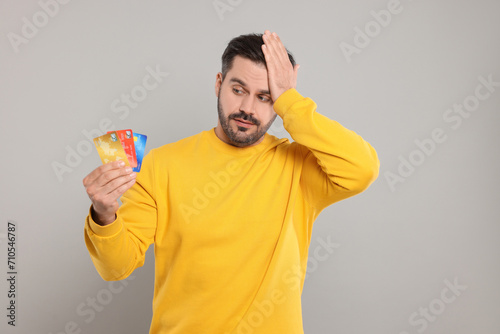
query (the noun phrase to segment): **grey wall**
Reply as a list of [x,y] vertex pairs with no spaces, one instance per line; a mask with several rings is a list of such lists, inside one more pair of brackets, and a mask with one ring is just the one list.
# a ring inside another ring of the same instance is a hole
[[[317,102],[318,111],[358,132],[377,149],[381,162],[381,175],[367,192],[327,208],[316,221],[310,250],[328,242],[332,244],[328,258],[315,258],[312,250],[303,296],[304,332],[312,334],[341,333],[403,334],[424,333],[500,333],[499,204],[500,46],[499,0],[461,1],[384,1],[260,1],[218,0],[227,10],[218,13],[213,0],[171,1],[68,1],[41,0],[52,16],[46,15],[38,1],[0,1],[0,153],[1,161],[0,214],[0,277],[7,277],[7,221],[16,221],[17,327],[7,325],[8,281],[1,278],[1,333],[146,333],[150,323],[154,273],[152,250],[148,252],[147,263],[121,285],[102,281],[90,261],[83,239],[84,218],[90,205],[81,179],[102,162],[85,134],[94,135],[102,124],[110,123],[113,129],[129,128],[148,135],[147,150],[216,126],[215,74],[220,70],[220,56],[231,37],[250,32],[276,31],[300,64],[297,90]],[[112,102],[140,86],[148,68],[169,72],[134,108],[113,112]],[[391,19],[378,24],[374,16],[390,7]],[[270,132],[282,137],[287,135],[278,120]],[[488,89],[481,83],[489,78],[496,83]],[[59,178],[53,165],[66,166]],[[366,28],[371,36],[364,38],[358,33]]]

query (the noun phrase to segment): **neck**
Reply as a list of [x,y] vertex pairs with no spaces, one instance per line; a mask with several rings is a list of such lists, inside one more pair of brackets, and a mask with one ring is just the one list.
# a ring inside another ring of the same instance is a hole
[[236,144],[229,139],[223,130],[219,122],[216,127],[215,129],[215,133],[218,138],[225,143],[239,148],[251,147],[257,145],[262,142],[265,136],[265,134],[254,143],[249,145],[241,146]]

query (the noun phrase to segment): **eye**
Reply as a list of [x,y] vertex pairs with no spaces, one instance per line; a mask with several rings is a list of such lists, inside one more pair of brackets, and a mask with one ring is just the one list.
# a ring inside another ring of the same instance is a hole
[[258,97],[260,98],[259,99],[263,102],[270,102],[271,100],[269,97],[262,95]]
[[233,88],[233,92],[237,94],[239,94],[243,93],[242,90],[241,90],[237,88]]

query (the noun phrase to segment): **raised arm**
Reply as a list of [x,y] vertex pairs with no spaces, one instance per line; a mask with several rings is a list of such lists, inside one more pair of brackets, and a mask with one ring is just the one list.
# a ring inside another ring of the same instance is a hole
[[380,163],[376,152],[373,147],[360,136],[336,122],[316,112],[317,105],[314,101],[299,94],[296,89],[298,65],[292,66],[285,47],[277,35],[266,30],[263,36],[264,45],[262,47],[265,56],[268,73],[269,86],[274,103],[273,107],[275,111],[283,120],[284,126],[294,140],[298,144],[304,160],[301,183],[306,199],[316,208],[321,209],[332,203],[359,193],[367,188],[378,176]]

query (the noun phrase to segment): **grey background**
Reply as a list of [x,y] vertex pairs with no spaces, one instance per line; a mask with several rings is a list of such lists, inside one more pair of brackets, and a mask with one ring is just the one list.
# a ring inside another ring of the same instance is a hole
[[[115,129],[129,128],[148,135],[147,150],[216,126],[215,74],[220,70],[220,56],[231,37],[250,32],[276,31],[300,64],[297,90],[317,102],[318,111],[362,135],[377,149],[381,163],[380,177],[365,193],[326,208],[315,223],[310,251],[321,245],[318,239],[329,240],[339,245],[324,262],[312,257],[303,295],[304,330],[308,334],[345,333],[397,334],[420,333],[500,333],[500,326],[499,165],[500,86],[454,129],[443,118],[445,111],[473,94],[481,76],[500,82],[500,4],[498,0],[462,1],[401,0],[401,10],[349,63],[339,47],[342,42],[354,45],[355,27],[362,29],[374,18],[370,12],[386,9],[389,1],[220,1],[231,7],[219,16],[212,0],[172,1],[73,1],[59,5],[59,10],[17,53],[9,40],[8,33],[22,34],[23,16],[30,21],[41,8],[37,1],[0,1],[0,139],[1,143],[0,248],[1,277],[6,277],[6,231],[8,219],[18,222],[18,292],[17,327],[6,325],[7,281],[0,279],[1,333],[65,333],[65,326],[76,326],[75,333],[147,333],[150,323],[154,273],[152,247],[148,252],[145,266],[136,270],[123,291],[111,294],[108,283],[101,280],[91,262],[83,240],[84,219],[90,203],[82,185],[82,178],[101,163],[94,147],[59,182],[52,163],[66,164],[67,147],[90,148],[82,131],[97,129],[100,121],[108,117]],[[111,102],[141,84],[148,66],[170,73],[124,120],[111,110]],[[441,128],[446,138],[412,173],[392,189],[385,176],[387,172],[398,173],[399,157],[407,159],[418,149],[414,141],[428,139],[435,128]],[[89,312],[88,298],[111,296],[92,320],[77,313],[78,306]],[[451,303],[439,302],[446,280],[466,286]],[[434,306],[433,320],[421,320],[420,325],[410,324],[411,314]],[[287,136],[278,119],[269,132],[280,137]]]

